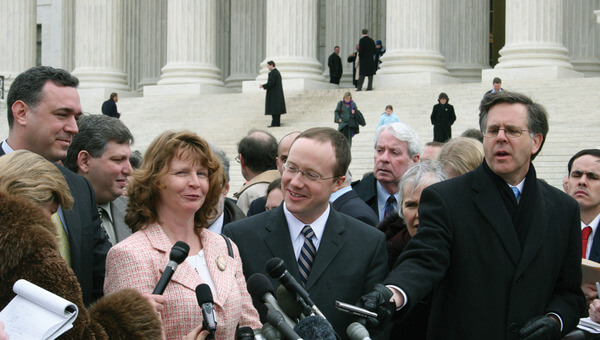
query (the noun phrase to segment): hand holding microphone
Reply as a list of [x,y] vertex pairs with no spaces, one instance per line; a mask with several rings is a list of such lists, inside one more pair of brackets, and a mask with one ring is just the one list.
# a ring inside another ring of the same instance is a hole
[[189,245],[182,241],[178,241],[172,248],[170,253],[169,260],[165,269],[152,294],[162,295],[173,274],[178,266],[180,264],[188,257],[189,251]]

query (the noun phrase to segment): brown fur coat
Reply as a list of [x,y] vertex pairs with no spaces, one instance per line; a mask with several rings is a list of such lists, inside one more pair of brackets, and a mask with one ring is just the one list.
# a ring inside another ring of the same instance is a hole
[[4,308],[15,296],[11,286],[19,279],[25,279],[78,305],[79,313],[72,329],[63,334],[59,339],[161,339],[161,324],[156,313],[148,301],[137,291],[129,289],[120,291],[98,300],[88,311],[83,304],[81,289],[76,277],[58,252],[54,226],[35,205],[21,198],[0,192],[0,309]]

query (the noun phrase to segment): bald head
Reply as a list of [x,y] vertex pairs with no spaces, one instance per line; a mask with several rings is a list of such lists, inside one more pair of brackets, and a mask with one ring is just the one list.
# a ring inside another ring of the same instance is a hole
[[283,171],[283,164],[286,162],[291,145],[295,139],[300,133],[299,131],[295,131],[286,135],[280,140],[278,148],[277,165],[278,170],[282,173]]

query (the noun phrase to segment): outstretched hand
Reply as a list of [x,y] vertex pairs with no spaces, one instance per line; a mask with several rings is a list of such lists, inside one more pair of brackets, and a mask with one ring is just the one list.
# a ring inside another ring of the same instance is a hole
[[538,316],[528,321],[523,328],[519,331],[519,335],[522,339],[527,340],[557,340],[561,338],[561,334],[560,327],[557,321],[556,321],[549,316]]

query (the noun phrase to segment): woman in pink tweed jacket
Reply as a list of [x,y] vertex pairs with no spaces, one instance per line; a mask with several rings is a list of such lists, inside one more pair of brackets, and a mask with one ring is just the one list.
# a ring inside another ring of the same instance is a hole
[[176,270],[163,295],[165,300],[160,313],[163,324],[163,334],[166,339],[180,339],[202,322],[202,313],[196,298],[195,287],[204,282],[211,287],[218,324],[215,339],[234,339],[237,326],[261,327],[257,312],[254,308],[247,290],[238,248],[233,244],[233,257],[229,256],[226,242],[221,236],[206,229],[208,220],[216,214],[216,206],[225,184],[225,176],[220,162],[205,140],[190,132],[165,132],[154,140],[147,151],[140,169],[133,174],[133,179],[128,190],[130,199],[125,220],[132,229],[133,235],[111,248],[106,261],[106,275],[104,289],[106,294],[126,288],[134,288],[143,293],[152,293],[168,261],[171,248],[178,241],[185,241],[190,247],[189,257]]

